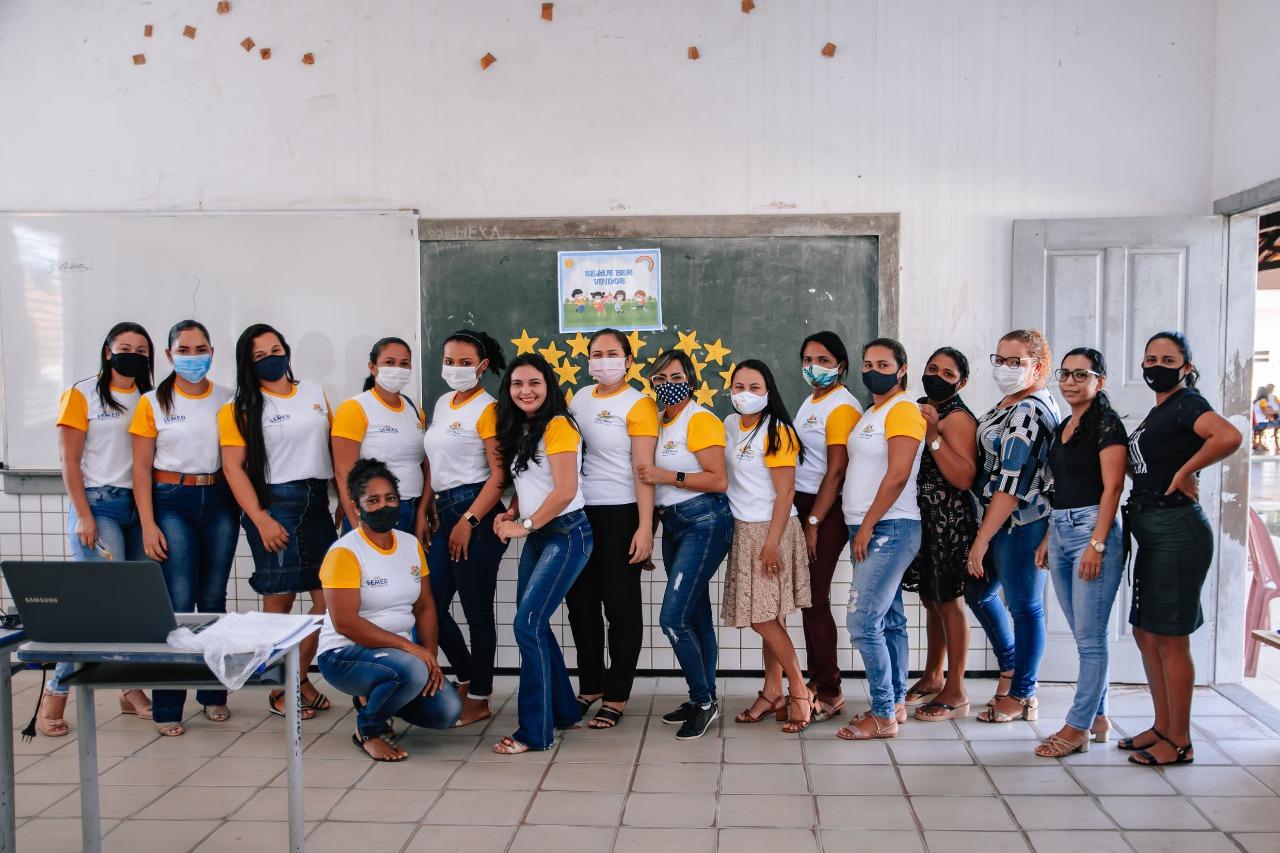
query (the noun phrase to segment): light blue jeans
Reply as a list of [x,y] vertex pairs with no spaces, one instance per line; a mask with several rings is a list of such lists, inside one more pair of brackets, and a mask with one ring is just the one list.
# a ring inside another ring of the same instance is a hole
[[[883,720],[895,717],[895,705],[905,700],[909,663],[909,642],[901,586],[904,574],[921,547],[921,522],[910,518],[878,521],[874,526],[866,558],[854,564],[846,622],[852,644],[861,655],[870,693],[872,713]],[[861,525],[849,525],[849,537],[851,545]]]
[[1109,656],[1108,629],[1110,614],[1124,571],[1123,547],[1120,524],[1115,520],[1106,538],[1099,577],[1087,581],[1080,578],[1079,570],[1080,559],[1088,547],[1097,521],[1099,507],[1053,510],[1050,521],[1048,547],[1048,565],[1058,600],[1075,638],[1080,661],[1075,698],[1066,718],[1067,725],[1086,731],[1092,727],[1095,716],[1106,716]]

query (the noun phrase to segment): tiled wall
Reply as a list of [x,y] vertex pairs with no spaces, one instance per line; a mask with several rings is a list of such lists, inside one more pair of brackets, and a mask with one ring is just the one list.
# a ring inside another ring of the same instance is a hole
[[[0,492],[0,559],[67,559],[66,498],[60,495],[12,495]],[[646,611],[646,634],[639,663],[642,669],[677,671],[672,649],[657,625],[666,576],[660,564],[660,538],[655,546],[657,570],[646,575],[643,588]],[[516,568],[522,542],[514,542],[505,555],[499,577],[496,599],[499,641],[498,667],[515,668],[520,664],[512,629],[516,600]],[[721,627],[719,631],[721,670],[758,670],[761,666],[759,637],[752,630]],[[862,670],[860,658],[849,646],[843,627],[851,568],[846,554],[838,566],[830,595],[836,620],[840,630],[840,664],[847,671]],[[242,611],[258,609],[260,601],[247,582],[253,565],[242,534],[229,589],[229,608]],[[912,649],[911,669],[919,669],[924,661],[924,612],[914,594],[907,594],[906,606]],[[971,629],[970,670],[994,670],[996,665],[984,633],[975,625]],[[569,667],[577,661],[563,606],[551,621],[564,649]],[[788,619],[790,633],[804,661],[804,640],[799,613]],[[712,584],[712,601],[719,603],[723,585],[719,574]],[[460,624],[465,624],[460,606],[455,602],[452,612]],[[7,589],[0,588],[3,603],[8,604]]]

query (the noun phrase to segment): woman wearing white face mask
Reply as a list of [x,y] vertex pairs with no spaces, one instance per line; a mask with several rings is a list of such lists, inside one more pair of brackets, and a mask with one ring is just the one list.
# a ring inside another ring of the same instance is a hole
[[[439,646],[454,669],[464,701],[459,726],[491,717],[489,704],[497,644],[494,601],[499,564],[507,546],[494,534],[494,518],[505,511],[501,498],[506,476],[498,447],[496,401],[479,382],[487,369],[501,375],[507,364],[499,343],[486,333],[462,328],[444,340],[442,377],[452,390],[437,399],[424,441],[429,467],[430,487],[434,492],[435,526],[428,552],[429,577],[435,602],[439,631]],[[471,641],[470,649],[449,609],[455,594],[460,597]]]
[[[988,709],[977,717],[982,722],[1000,723],[1020,719],[1037,719],[1036,680],[1046,641],[1043,602],[1046,574],[1036,569],[1035,553],[1046,532],[1051,506],[1043,491],[1049,450],[1061,415],[1054,397],[1046,388],[1051,361],[1048,343],[1040,330],[1028,329],[1006,333],[991,358],[994,380],[1005,397],[977,421],[978,472],[972,489],[982,509],[981,523],[967,560],[966,600],[988,636],[1000,666],[1001,678]],[[1003,586],[1005,599],[1002,603],[999,593]]]
[[345,531],[359,527],[358,509],[347,491],[348,475],[359,458],[377,459],[387,464],[399,480],[400,516],[395,528],[412,534],[425,543],[430,535],[429,513],[432,495],[422,440],[425,423],[423,413],[408,395],[401,393],[409,384],[412,374],[412,359],[410,346],[401,338],[385,337],[376,342],[370,352],[368,376],[362,393],[343,402],[336,410],[331,431],[331,445]]
[[[659,428],[656,402],[626,382],[633,361],[630,342],[619,330],[605,329],[595,332],[588,343],[590,374],[597,384],[576,392],[569,407],[586,444],[581,480],[586,514],[595,535],[592,554],[566,597],[569,621],[578,653],[579,703],[585,712],[598,700],[603,704],[589,724],[591,728],[611,728],[618,723],[629,700],[644,633],[641,568],[652,567],[654,487],[637,481],[634,462],[653,460]],[[609,665],[605,667],[606,617]]]

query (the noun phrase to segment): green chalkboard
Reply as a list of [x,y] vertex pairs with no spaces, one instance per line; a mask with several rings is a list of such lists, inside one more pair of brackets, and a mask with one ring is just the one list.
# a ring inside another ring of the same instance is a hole
[[[536,348],[562,366],[562,388],[573,391],[592,384],[585,355],[572,353],[571,334],[557,333],[557,251],[660,248],[664,331],[636,333],[644,343],[636,357],[641,363],[684,342],[701,368],[705,399],[721,418],[733,412],[726,387],[729,367],[747,358],[760,358],[774,370],[789,409],[795,411],[807,389],[800,372],[799,347],[805,335],[828,328],[840,334],[850,351],[855,376],[861,344],[876,337],[880,310],[877,238],[869,236],[776,236],[768,237],[705,237],[646,239],[565,239],[423,240],[422,247],[423,364],[438,365],[443,340],[458,327],[481,328],[501,341],[509,357],[517,351],[513,338],[537,338]],[[434,366],[425,370],[427,406],[447,389]],[[849,386],[862,399],[866,395],[856,380]],[[493,391],[497,382],[491,377],[485,383]]]

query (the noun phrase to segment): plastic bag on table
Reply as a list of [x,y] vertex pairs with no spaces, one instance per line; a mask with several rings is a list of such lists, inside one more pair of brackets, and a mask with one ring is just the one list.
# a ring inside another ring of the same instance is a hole
[[[167,639],[168,645],[181,649],[201,652],[205,662],[218,680],[229,690],[238,690],[266,662],[273,650],[270,642],[260,642],[254,645],[248,645],[242,640],[228,639],[225,634],[207,631],[196,634],[188,627],[179,627],[170,633]],[[222,618],[228,619],[240,614],[231,614]]]

